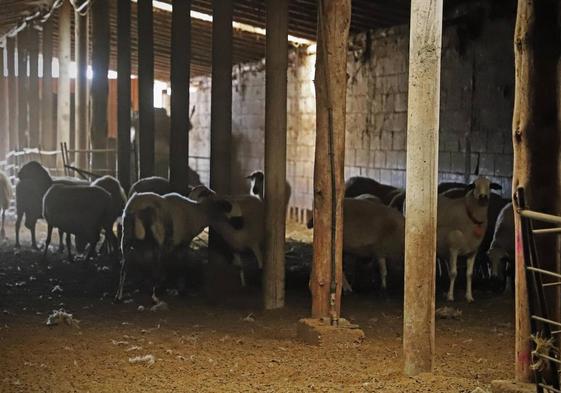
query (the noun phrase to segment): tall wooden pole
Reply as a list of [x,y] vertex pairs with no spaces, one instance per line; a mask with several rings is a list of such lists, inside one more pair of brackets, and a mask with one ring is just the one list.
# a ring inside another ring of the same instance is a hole
[[154,81],[154,60],[153,37],[153,15],[152,0],[138,0],[137,8],[138,10],[138,69],[139,99],[139,169],[141,178],[148,177],[154,175],[155,167],[155,146],[153,97]]
[[[91,110],[90,132],[91,144],[93,149],[102,149],[106,148],[107,134],[107,113],[108,91],[108,81],[107,76],[109,65],[109,44],[110,40],[109,21],[109,2],[106,0],[95,0],[91,7],[92,37],[92,65],[93,75],[90,92]],[[92,170],[95,171],[106,167],[106,155],[97,153],[92,155]]]
[[39,32],[34,28],[29,28],[28,33],[29,65],[29,87],[28,91],[29,103],[29,143],[30,147],[37,148],[40,146],[40,120],[39,101],[39,77],[38,73],[39,57]]
[[[60,144],[65,142],[70,145],[71,119],[71,92],[70,75],[71,53],[71,26],[72,12],[73,8],[69,0],[64,0],[63,5],[59,8],[58,31],[58,52],[59,74],[57,86],[57,140],[56,149],[60,149]],[[61,166],[61,160],[58,165]]]
[[131,184],[131,134],[130,130],[131,126],[131,82],[130,78],[131,72],[131,2],[127,1],[119,1],[117,5],[117,44],[118,90],[117,103],[118,109],[117,168],[118,178],[123,188],[128,192]]
[[15,38],[7,37],[7,57],[8,79],[8,93],[9,111],[8,115],[9,137],[9,150],[14,152],[18,147],[18,122],[17,117],[18,109],[17,86],[17,80],[15,72],[15,67],[16,63],[15,52],[16,42]]
[[8,110],[8,102],[9,102],[7,86],[7,79],[4,75],[5,71],[4,62],[6,55],[6,47],[0,47],[0,160],[4,160],[6,154],[9,148],[9,128],[7,116]]
[[411,11],[409,58],[408,127],[407,134],[407,178],[406,195],[407,213],[405,229],[405,282],[404,305],[404,335],[403,346],[405,361],[404,373],[409,376],[432,371],[434,354],[435,324],[435,274],[437,211],[438,159],[439,107],[440,101],[440,65],[441,55],[443,0],[412,0]]
[[[557,1],[549,0],[538,2],[527,0],[519,0],[514,40],[515,60],[515,96],[513,122],[514,170],[513,181],[513,192],[519,187],[525,187],[528,206],[533,210],[559,215],[561,211],[560,201],[561,195],[559,159],[561,138],[560,113],[558,103],[560,92],[557,68],[561,56],[560,25],[558,18],[560,6]],[[516,251],[515,307],[515,376],[518,381],[525,382],[530,381],[530,325],[527,293],[519,216],[515,214]],[[544,269],[556,270],[556,261],[552,256],[557,255],[555,238],[540,239],[538,245],[538,255],[547,256],[540,260]],[[559,318],[559,303],[554,290],[545,290],[550,305],[557,308],[549,310]]]
[[267,0],[266,68],[265,134],[265,254],[263,283],[264,305],[265,309],[274,309],[283,307],[285,298],[285,270],[286,184],[287,105],[288,32],[288,0]]
[[312,295],[312,318],[330,317],[333,322],[339,318],[342,283],[343,210],[344,188],[344,157],[345,137],[347,42],[351,15],[351,0],[323,0],[318,2],[318,37],[315,81],[316,97],[316,142],[314,176],[314,213],[313,263],[310,281],[310,287]]
[[188,166],[189,138],[188,134],[189,126],[189,85],[191,46],[191,21],[190,16],[191,0],[174,0],[173,4],[172,19],[171,54],[171,123],[170,146],[170,181],[173,188],[177,190],[186,189],[188,184]]
[[41,148],[48,150],[52,150],[56,148],[56,124],[54,124],[53,99],[52,66],[53,36],[53,22],[50,17],[43,25],[42,44],[43,66],[43,74],[41,92]]
[[213,0],[212,49],[212,74],[211,97],[211,132],[210,187],[220,194],[226,194],[230,192],[231,184],[231,175],[230,171],[231,161],[231,133],[232,103],[232,72],[233,60],[232,56],[233,46],[232,34],[233,0]]
[[[75,88],[75,148],[78,150],[86,150],[88,146],[88,128],[87,77],[88,33],[88,18],[86,14],[82,15],[75,11],[75,58],[77,74],[76,73]],[[84,152],[80,152],[75,155],[77,167],[87,169],[87,156]]]
[[28,105],[27,82],[28,78],[27,71],[27,57],[28,53],[27,46],[27,37],[28,33],[25,28],[18,33],[17,38],[18,83],[18,150],[29,146],[28,131]]

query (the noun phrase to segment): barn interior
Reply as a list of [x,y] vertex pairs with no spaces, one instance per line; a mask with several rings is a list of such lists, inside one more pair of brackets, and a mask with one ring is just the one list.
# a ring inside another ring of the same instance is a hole
[[[303,391],[430,392],[560,392],[561,260],[556,235],[561,224],[559,70],[561,36],[560,7],[556,1],[500,0],[0,0],[0,156],[2,227],[0,243],[0,390],[8,392]],[[462,235],[477,244],[453,248],[444,221],[457,226],[461,216],[470,223]],[[468,197],[484,193],[483,219],[472,216]],[[100,220],[112,200],[122,198],[108,230]],[[495,256],[503,226],[512,245],[500,258]],[[28,207],[43,179],[45,168],[48,185],[40,192],[38,212]],[[359,244],[353,252],[352,240],[379,238],[375,246]],[[102,182],[117,182],[116,197]],[[90,226],[100,238],[84,241]],[[451,265],[452,253],[458,256],[457,269]],[[398,251],[379,251],[396,243]],[[152,209],[135,210],[143,202]]]

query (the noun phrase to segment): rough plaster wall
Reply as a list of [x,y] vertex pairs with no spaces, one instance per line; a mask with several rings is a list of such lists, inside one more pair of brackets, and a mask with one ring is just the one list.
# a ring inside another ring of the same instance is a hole
[[[476,40],[462,41],[454,26],[444,30],[442,62],[439,172],[441,181],[463,181],[466,164],[466,135],[471,133],[471,168],[473,172],[479,160],[481,174],[491,177],[503,185],[505,195],[510,195],[512,168],[512,146],[510,136],[514,86],[513,53],[512,49],[513,21],[499,19],[485,24]],[[407,101],[408,27],[402,27],[372,31],[370,50],[364,53],[365,34],[354,37],[348,61],[347,122],[345,176],[368,176],[399,187],[405,187]],[[311,209],[315,134],[315,99],[313,79],[314,75],[315,53],[300,50],[291,52],[288,75],[288,115],[287,176],[293,187],[291,205]],[[232,158],[233,192],[242,192],[248,189],[244,176],[254,170],[263,168],[265,80],[263,62],[234,67]],[[199,78],[191,81],[191,101],[196,107],[190,139],[191,156],[209,157],[210,97],[210,78]],[[201,179],[208,184],[208,158],[191,158],[190,163],[201,175]]]

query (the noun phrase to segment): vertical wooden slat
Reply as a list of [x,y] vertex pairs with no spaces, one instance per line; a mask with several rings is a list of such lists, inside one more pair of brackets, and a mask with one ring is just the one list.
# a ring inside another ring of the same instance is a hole
[[27,46],[27,37],[28,33],[26,29],[19,31],[17,37],[17,56],[18,74],[17,78],[18,82],[18,150],[29,146],[28,131],[28,105],[27,82],[28,78],[27,71],[27,57],[28,53]]
[[[90,134],[92,149],[105,149],[107,138],[107,117],[108,87],[109,47],[110,34],[109,25],[109,2],[106,0],[95,0],[91,7],[92,39],[92,64],[93,74],[90,91],[91,99],[91,111]],[[106,155],[101,153],[92,154],[92,171],[104,169],[106,166]]]
[[[57,143],[56,148],[60,149],[60,144],[65,142],[70,145],[71,119],[71,95],[70,74],[71,52],[71,32],[72,6],[68,0],[64,0],[63,5],[59,8],[58,27],[58,52],[59,74],[57,85]],[[59,167],[63,162],[59,161]]]
[[54,124],[53,99],[52,70],[53,30],[53,24],[52,17],[43,24],[42,43],[43,67],[43,74],[41,90],[41,148],[48,150],[52,150],[56,148],[56,124]]
[[131,81],[130,77],[131,73],[131,2],[127,1],[119,1],[117,7],[117,50],[118,94],[117,98],[118,114],[118,130],[117,147],[118,151],[117,162],[117,172],[119,180],[124,189],[128,192],[131,181],[131,134],[130,130],[131,126]]
[[18,132],[17,134],[18,126],[18,115],[17,80],[15,73],[16,58],[15,53],[16,42],[15,38],[7,37],[7,57],[8,79],[8,89],[9,111],[8,116],[9,124],[8,122],[9,132],[9,150],[12,151],[17,149],[18,145]]
[[0,47],[0,160],[4,160],[6,154],[9,148],[9,125],[7,116],[8,110],[8,102],[9,102],[7,86],[7,77],[5,77],[5,71],[4,62],[6,55],[6,47]]
[[[76,11],[74,15],[75,21],[75,58],[77,74],[76,73],[75,88],[75,147],[78,151],[87,149],[88,143],[88,128],[87,81],[87,65],[88,43],[88,19],[87,15],[81,15]],[[77,167],[87,169],[87,156],[84,152],[80,152],[75,155]]]
[[155,169],[155,146],[153,96],[154,96],[154,63],[153,32],[153,15],[152,0],[138,0],[137,8],[138,12],[138,68],[139,90],[139,158],[139,174],[141,178],[148,177],[154,175]]
[[231,161],[231,133],[232,103],[232,68],[233,62],[232,55],[233,45],[232,34],[233,0],[213,0],[212,49],[212,74],[211,97],[211,121],[210,182],[211,188],[220,194],[226,194],[230,192],[231,186],[231,175],[230,171]]
[[263,292],[265,309],[276,309],[284,306],[285,288],[285,238],[286,216],[286,154],[287,132],[287,78],[288,56],[288,0],[267,0],[266,69],[265,134],[265,188],[264,192],[265,204],[265,251]]
[[440,72],[443,0],[412,0],[411,10],[409,65],[408,116],[407,145],[407,182],[406,195],[407,215],[405,231],[405,284],[404,307],[404,335],[403,346],[405,361],[404,370],[406,375],[411,376],[432,371],[434,354],[435,326],[435,277],[438,169],[438,143],[440,88]]
[[190,16],[191,0],[174,0],[173,4],[172,19],[171,52],[171,123],[170,146],[170,166],[169,170],[172,187],[177,190],[186,190],[188,183],[188,169],[189,137],[188,133],[189,125],[189,83],[191,47],[191,21]]
[[29,102],[29,143],[30,147],[36,148],[40,146],[40,113],[38,109],[39,107],[39,78],[38,74],[39,54],[39,32],[34,28],[30,28],[28,32],[29,46],[29,88],[28,92]]
[[347,42],[351,15],[351,0],[324,0],[318,2],[318,37],[315,79],[316,99],[316,142],[314,176],[314,210],[313,263],[310,284],[312,295],[312,318],[329,318],[334,322],[339,319],[342,284],[343,211],[344,189],[344,173],[345,139]]

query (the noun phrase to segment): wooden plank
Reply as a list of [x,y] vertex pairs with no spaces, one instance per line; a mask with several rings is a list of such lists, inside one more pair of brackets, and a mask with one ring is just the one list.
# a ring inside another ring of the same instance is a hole
[[190,0],[174,0],[173,5],[172,24],[171,47],[171,113],[170,156],[170,182],[175,190],[187,190],[188,180],[189,127],[189,72],[191,48],[191,35]]
[[0,47],[0,160],[4,160],[5,156],[9,149],[9,125],[7,116],[9,108],[8,109],[9,101],[7,86],[7,77],[4,76],[5,73],[4,60],[6,56],[6,47]]
[[[109,64],[109,43],[110,37],[108,7],[108,0],[96,0],[91,6],[92,40],[92,64],[93,76],[91,81],[90,96],[90,101],[91,109],[90,134],[92,149],[105,149],[107,142],[107,114],[108,92],[108,81],[107,76]],[[106,155],[103,153],[92,154],[92,170],[94,173],[98,170],[106,168]]]
[[153,15],[152,0],[139,0],[137,5],[138,13],[138,61],[139,101],[139,166],[141,178],[153,176],[155,172],[155,147],[153,97],[154,73]]
[[312,318],[329,318],[332,324],[339,320],[341,301],[342,278],[343,222],[345,136],[347,44],[351,14],[351,0],[320,0],[318,4],[319,9],[318,38],[315,80],[316,96],[316,141],[314,175],[314,210],[313,263],[310,281],[310,287],[312,294]]
[[131,87],[130,74],[131,76],[131,3],[128,1],[119,1],[117,6],[118,10],[117,37],[117,54],[118,64],[117,68],[118,78],[118,94],[117,98],[118,112],[118,130],[117,147],[118,151],[117,160],[117,172],[118,178],[123,188],[128,192],[131,184]]
[[17,74],[18,106],[18,148],[21,149],[25,147],[29,147],[28,130],[28,105],[27,82],[28,78],[27,73],[27,57],[28,53],[27,46],[27,30],[25,29],[18,33],[17,38],[17,60],[18,70]]
[[[73,10],[72,6],[69,1],[64,1],[62,6],[58,11],[58,51],[59,73],[57,84],[57,141],[56,148],[58,149],[61,143],[66,143],[70,144],[71,120],[71,95],[70,74],[71,52],[71,26]],[[59,160],[60,167],[62,160]]]
[[267,31],[266,76],[265,127],[265,226],[265,243],[263,285],[264,309],[275,309],[284,307],[285,293],[285,244],[286,210],[286,161],[287,129],[287,78],[288,56],[288,0],[267,0]]
[[[88,117],[87,88],[88,82],[87,78],[88,34],[88,17],[75,12],[74,16],[75,24],[75,57],[77,73],[75,88],[75,148],[81,150],[86,150],[88,147]],[[75,158],[78,168],[88,169],[88,158],[86,154],[82,153],[77,153]]]
[[53,108],[53,94],[52,71],[53,37],[53,21],[50,19],[43,24],[42,43],[43,67],[43,74],[41,90],[41,145],[43,149],[52,150],[56,148],[56,126]]
[[16,60],[15,55],[16,39],[8,37],[6,41],[8,78],[8,95],[9,109],[8,116],[9,138],[9,150],[12,151],[16,150],[18,146],[18,139],[17,126],[18,122],[17,117],[18,106],[17,89],[17,80],[15,72],[15,64]]
[[404,306],[404,336],[403,347],[405,360],[404,369],[406,375],[413,376],[423,372],[431,372],[433,367],[435,330],[435,277],[437,210],[439,110],[440,96],[440,72],[443,4],[442,0],[412,0],[410,38],[407,149],[407,179],[406,194],[407,216],[405,231],[405,283]]
[[29,86],[28,94],[29,104],[29,143],[30,147],[37,148],[40,144],[40,113],[37,109],[39,108],[39,77],[38,73],[39,57],[39,32],[34,28],[28,28],[28,49],[29,71]]

